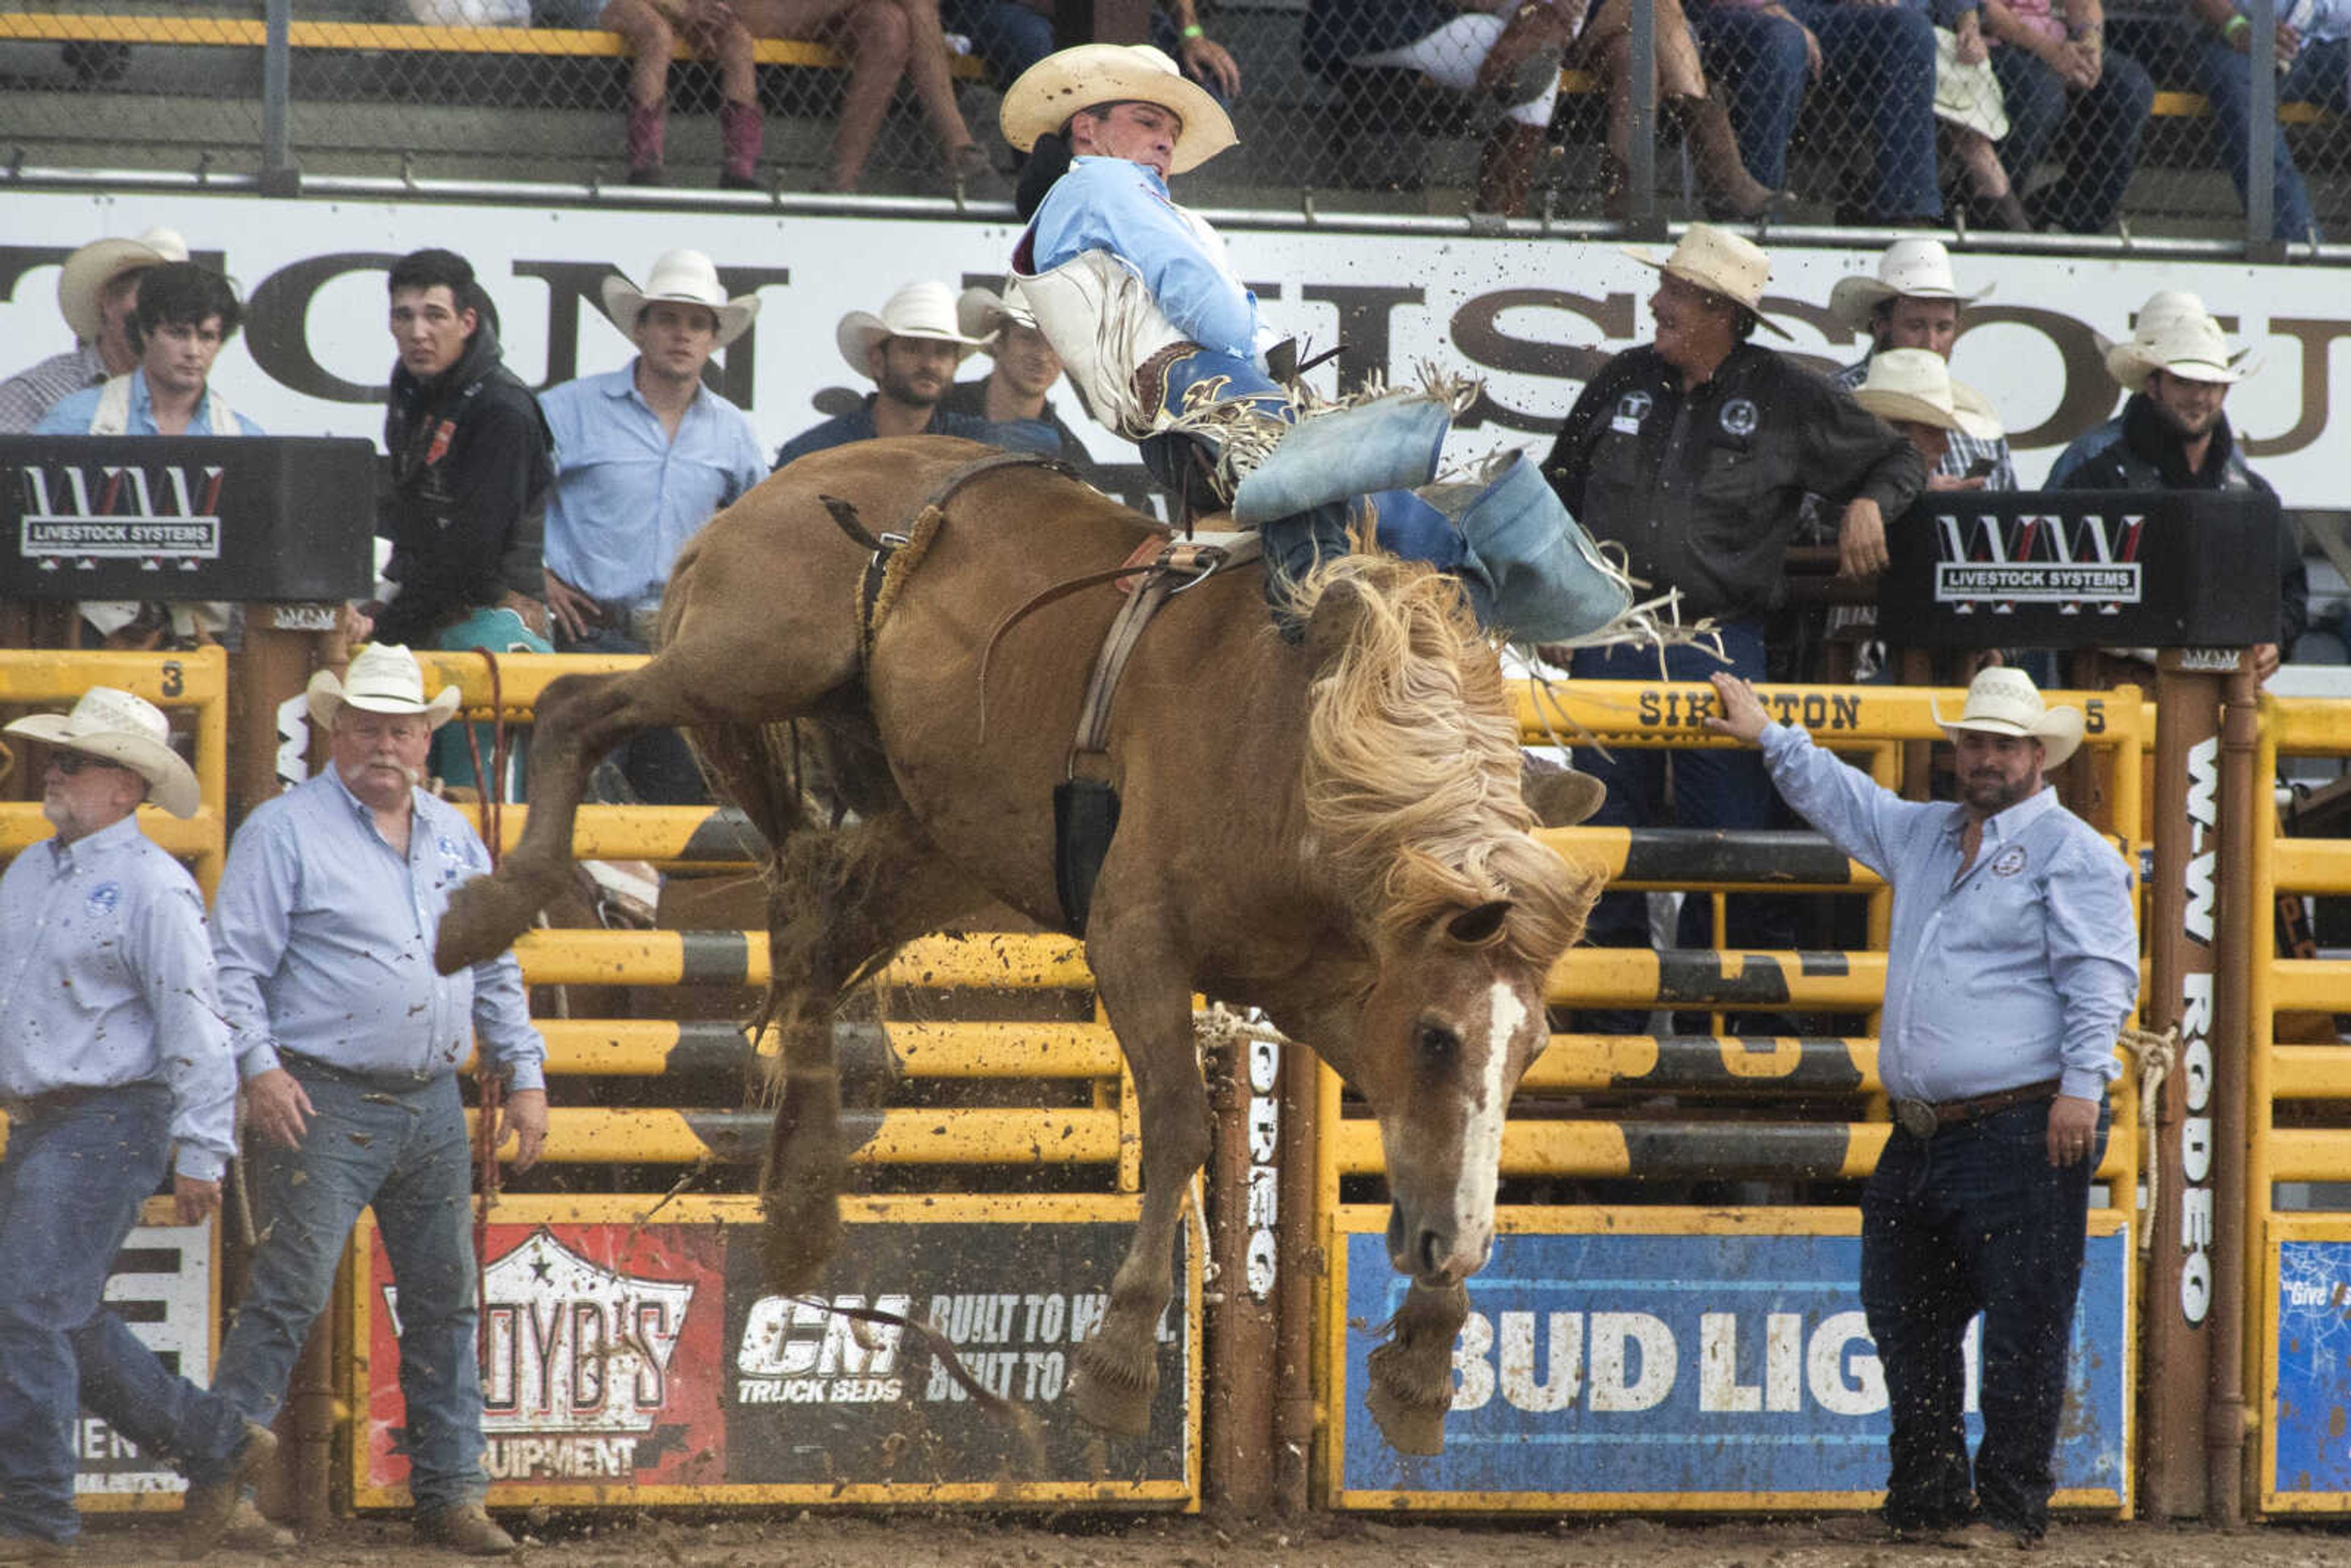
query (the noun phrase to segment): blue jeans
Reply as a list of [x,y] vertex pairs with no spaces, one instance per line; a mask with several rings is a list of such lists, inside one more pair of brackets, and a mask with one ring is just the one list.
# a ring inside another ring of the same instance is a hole
[[[642,731],[615,750],[614,757],[640,802],[652,805],[704,805],[710,801],[701,771],[681,733],[670,727]],[[590,627],[584,636],[572,640],[558,630],[558,653],[587,654],[643,654],[651,652],[650,647],[617,627]]]
[[2150,113],[2155,88],[2147,70],[2129,56],[2105,51],[2099,83],[2086,91],[2073,93],[2053,68],[2019,47],[2001,44],[1990,55],[2011,121],[2010,133],[1999,145],[2002,164],[2018,191],[2023,192],[2035,168],[2053,152],[2063,157],[2063,174],[2027,203],[2035,219],[2074,233],[2100,233],[2112,225],[2137,164],[2142,133]]
[[[2241,200],[2247,192],[2251,152],[2250,58],[2218,39],[2207,37],[2197,47],[2195,61],[2198,83],[2208,99],[2223,141],[2228,167]],[[2338,114],[2351,112],[2351,39],[2332,39],[2305,45],[2279,80],[2278,102],[2314,101]],[[2294,162],[2282,126],[2273,139],[2274,193],[2273,238],[2298,242],[2310,236],[2317,224],[2306,188]]]
[[[1575,765],[1606,785],[1605,800],[1588,825],[1757,830],[1779,826],[1778,799],[1758,752],[1750,748],[1673,750],[1621,747],[1605,758],[1594,749],[1576,752]],[[1762,628],[1755,622],[1731,622],[1721,627],[1727,666],[1695,646],[1666,649],[1666,668],[1672,680],[1700,682],[1723,668],[1750,682],[1767,678]],[[1795,945],[1793,916],[1783,895],[1741,894],[1727,900],[1728,937],[1734,947],[1784,950]],[[1646,894],[1618,891],[1602,894],[1587,921],[1585,939],[1593,947],[1650,947]],[[1580,650],[1571,670],[1575,680],[1656,681],[1659,657],[1655,650],[1619,647]],[[1705,897],[1692,894],[1683,904],[1676,943],[1685,948],[1712,948],[1710,908]],[[1585,1011],[1581,1027],[1602,1032],[1633,1032],[1644,1027],[1640,1012]],[[1667,810],[1667,762],[1671,761],[1672,810]]]
[[[1873,176],[1861,207],[1865,217],[1881,220],[1938,214],[1942,209],[1937,181],[1933,98],[1936,52],[1932,21],[1925,8],[1903,5],[1878,6],[1824,0],[1788,0],[1788,11],[1819,40],[1823,60],[1823,84],[1852,115],[1865,114]],[[1786,154],[1807,86],[1806,55],[1802,28],[1780,17],[1729,5],[1704,5],[1689,11],[1707,71],[1729,82],[1728,106],[1743,161],[1753,177],[1773,189],[1786,186]]]
[[[971,39],[973,51],[987,66],[990,78],[1000,89],[1054,50],[1052,17],[1013,0],[951,0],[942,9],[947,30],[963,34]],[[1172,57],[1178,56],[1179,43],[1176,27],[1163,10],[1154,8],[1150,19],[1149,42]],[[1222,96],[1213,83],[1202,83],[1203,88],[1222,101]]]
[[400,1446],[411,1462],[411,1493],[421,1512],[480,1501],[486,1492],[476,1335],[475,1273],[470,1227],[470,1149],[455,1074],[428,1080],[356,1075],[290,1056],[285,1061],[317,1111],[299,1150],[287,1151],[262,1140],[247,1168],[261,1231],[246,1291],[225,1341],[215,1386],[251,1419],[266,1425],[281,1406],[295,1361],[330,1297],[338,1263],[361,1208],[372,1207],[398,1291],[399,1376],[407,1415]]
[[[2050,1101],[2016,1105],[1919,1140],[1896,1127],[1864,1191],[1860,1293],[1886,1379],[1892,1425],[1886,1521],[1898,1528],[1939,1528],[1966,1521],[1973,1512],[2004,1530],[2037,1535],[2045,1531],[2074,1314],[2084,1265],[2088,1186],[2105,1147],[2107,1118],[2103,1105],[2092,1158],[2060,1169],[2047,1164],[2046,1135]],[[1965,1443],[1963,1339],[1968,1322],[1983,1314],[1980,1393],[1984,1432],[1971,1472]]]
[[103,1092],[77,1105],[16,1115],[0,1166],[0,1538],[29,1536],[64,1543],[78,1536],[72,1437],[78,1408],[88,1407],[147,1454],[172,1458],[193,1482],[225,1480],[245,1439],[244,1421],[231,1402],[172,1373],[101,1300],[107,1274],[147,1198],[162,1183],[170,1155],[171,1093],[162,1083],[142,1083]]

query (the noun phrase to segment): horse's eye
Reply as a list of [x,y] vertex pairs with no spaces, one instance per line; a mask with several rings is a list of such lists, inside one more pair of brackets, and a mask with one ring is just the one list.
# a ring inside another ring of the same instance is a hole
[[1448,1066],[1458,1054],[1460,1043],[1459,1037],[1452,1030],[1439,1024],[1425,1022],[1416,1027],[1416,1046],[1425,1064],[1431,1066]]

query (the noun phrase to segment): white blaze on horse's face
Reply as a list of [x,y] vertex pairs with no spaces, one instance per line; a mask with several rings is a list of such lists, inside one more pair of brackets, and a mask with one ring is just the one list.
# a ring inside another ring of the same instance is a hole
[[1491,1246],[1505,1114],[1517,1075],[1510,1072],[1514,1042],[1528,1019],[1528,1009],[1510,982],[1497,978],[1490,990],[1491,1012],[1483,1072],[1479,1076],[1477,1097],[1464,1102],[1465,1126],[1459,1174],[1454,1195],[1456,1256],[1472,1260],[1464,1274],[1482,1266]]

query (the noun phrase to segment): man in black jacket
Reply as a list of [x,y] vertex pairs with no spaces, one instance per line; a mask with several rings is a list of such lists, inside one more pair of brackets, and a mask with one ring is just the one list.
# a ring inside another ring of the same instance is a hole
[[[1841,509],[1839,551],[1844,572],[1867,578],[1886,565],[1886,525],[1908,508],[1926,483],[1926,465],[1908,442],[1821,377],[1749,340],[1757,326],[1781,331],[1759,314],[1770,258],[1750,242],[1705,225],[1693,225],[1667,261],[1635,256],[1663,274],[1651,302],[1656,338],[1613,358],[1578,398],[1544,466],[1562,500],[1595,541],[1614,541],[1649,592],[1679,591],[1684,618],[1714,617],[1731,673],[1751,682],[1765,678],[1764,618],[1782,599],[1784,557],[1806,493],[1816,493]],[[1774,796],[1754,755],[1702,748],[1673,755],[1675,818],[1684,826],[1756,830],[1774,825]],[[1664,821],[1667,752],[1626,747],[1583,765],[1607,783],[1608,798],[1593,822],[1639,827]],[[1742,897],[1730,903],[1730,941],[1741,946],[1790,947],[1794,930],[1782,904]],[[1593,946],[1648,946],[1644,896],[1605,894],[1586,928]],[[1581,649],[1572,662],[1576,678],[1656,680],[1658,654],[1625,647]],[[1700,682],[1723,666],[1706,650],[1680,646],[1664,653],[1672,679]],[[1708,901],[1693,898],[1683,905],[1681,945],[1712,947]],[[1635,1027],[1621,1018],[1592,1020],[1596,1028]]]
[[[2220,326],[2207,315],[2180,315],[2108,350],[2108,371],[2131,392],[2119,420],[2093,434],[2059,485],[2065,489],[2255,490],[2273,494],[2272,486],[2251,470],[2223,411],[2229,388],[2252,371],[2240,357],[2232,357]],[[2252,650],[2256,676],[2266,682],[2308,624],[2308,584],[2300,543],[2290,521],[2281,514],[2277,546],[2282,644],[2261,644]]]
[[401,258],[389,272],[390,327],[400,356],[391,379],[385,433],[392,482],[379,527],[394,544],[389,572],[398,591],[374,620],[376,639],[423,647],[485,645],[547,652],[541,550],[545,498],[553,478],[551,439],[535,397],[501,361],[495,308],[463,256],[429,248]]

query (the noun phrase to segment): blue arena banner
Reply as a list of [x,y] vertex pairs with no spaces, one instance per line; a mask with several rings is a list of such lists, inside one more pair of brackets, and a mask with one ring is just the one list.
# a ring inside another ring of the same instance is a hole
[[2282,1240],[2278,1253],[2274,1490],[2280,1493],[2320,1494],[2351,1492],[2351,1437],[2345,1435],[2342,1413],[2351,1406],[2351,1241],[2329,1240]]
[[[1671,1496],[1738,1494],[1750,1500],[1883,1491],[1888,1425],[1882,1372],[1857,1300],[1858,1238],[1820,1234],[1536,1234],[1502,1233],[1488,1267],[1470,1281],[1472,1313],[1456,1346],[1457,1396],[1441,1456],[1401,1458],[1384,1443],[1364,1405],[1365,1360],[1405,1291],[1378,1234],[1348,1235],[1343,1490],[1395,1494]],[[2127,1230],[2095,1225],[2074,1333],[2067,1409],[2056,1460],[2059,1490],[2120,1498],[2126,1477]],[[1970,1441],[1979,1438],[1976,1329],[1968,1340]]]

